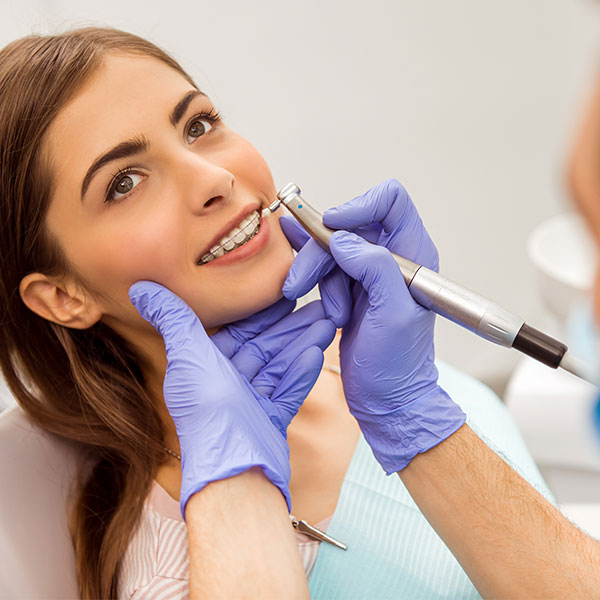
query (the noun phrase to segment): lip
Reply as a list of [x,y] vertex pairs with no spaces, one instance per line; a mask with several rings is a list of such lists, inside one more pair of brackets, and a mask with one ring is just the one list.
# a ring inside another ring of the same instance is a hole
[[243,220],[253,212],[258,210],[260,216],[261,204],[249,203],[241,209],[238,214],[227,221],[219,233],[215,234],[214,238],[210,242],[204,251],[203,250],[196,260],[196,264],[198,264],[202,256],[208,254],[211,248],[217,245],[220,240]]
[[265,247],[269,239],[270,233],[269,219],[261,216],[259,220],[260,227],[258,233],[246,243],[227,253],[205,264],[199,265],[205,268],[213,266],[225,266],[233,263],[240,262],[256,254]]

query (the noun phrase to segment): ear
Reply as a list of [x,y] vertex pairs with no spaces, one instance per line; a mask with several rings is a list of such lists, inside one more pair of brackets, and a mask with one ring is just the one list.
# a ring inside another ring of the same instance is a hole
[[102,312],[99,306],[95,301],[72,285],[57,281],[41,273],[30,273],[20,281],[19,291],[23,302],[30,310],[43,318],[61,325],[78,329],[87,329],[99,321],[102,316]]

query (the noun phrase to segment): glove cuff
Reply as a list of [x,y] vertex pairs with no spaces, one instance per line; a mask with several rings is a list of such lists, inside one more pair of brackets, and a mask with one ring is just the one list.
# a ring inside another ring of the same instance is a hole
[[458,430],[466,422],[466,415],[441,387],[437,386],[432,390],[402,406],[397,412],[383,416],[379,416],[377,422],[373,422],[363,427],[363,423],[359,423],[375,457],[388,475],[404,469],[417,454],[425,452],[443,441]]
[[[185,508],[190,497],[201,490],[211,482],[232,477],[256,466],[261,467],[267,478],[281,490],[291,513],[291,497],[289,491],[289,484],[291,473],[289,458],[289,447],[279,430],[274,427],[267,415],[259,407],[258,419],[263,423],[257,423],[251,419],[244,422],[229,423],[226,427],[216,427],[197,432],[189,439],[182,435],[179,436],[181,448],[182,474],[180,505],[182,516],[185,522]],[[198,446],[198,435],[202,435],[202,450]]]
[[[207,485],[212,482],[217,481],[235,476],[257,466],[261,467],[266,477],[275,485],[279,488],[285,499],[288,510],[291,514],[291,499],[289,488],[290,473],[289,472],[282,476],[281,471],[282,465],[277,466],[279,470],[272,468],[267,457],[248,456],[244,462],[243,458],[234,468],[231,467],[218,471],[213,470],[210,475],[210,479],[201,479],[194,476],[195,469],[187,469],[182,464],[182,482],[180,498],[180,507],[182,516],[185,522],[185,509],[188,502],[192,495],[199,492]],[[205,475],[204,469],[201,469],[202,474]]]

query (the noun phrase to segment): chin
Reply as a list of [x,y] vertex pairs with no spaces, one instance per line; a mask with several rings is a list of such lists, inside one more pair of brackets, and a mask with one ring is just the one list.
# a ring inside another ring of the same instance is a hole
[[[275,303],[283,297],[282,288],[295,257],[291,246],[281,230],[277,221],[271,232],[272,236],[269,245],[260,259],[245,266],[230,279],[223,280],[222,285],[227,287],[229,293],[224,293],[221,286],[212,288],[209,294],[204,293],[202,298],[194,298],[200,305],[196,311],[208,331],[215,331],[220,327],[251,316]],[[226,306],[223,302],[224,297],[231,300]],[[208,307],[214,307],[212,311]],[[207,311],[212,314],[208,316]]]
[[227,311],[227,315],[217,319],[218,323],[204,325],[209,336],[216,333],[221,327],[249,317],[272,305],[284,296],[280,288],[271,295],[263,296],[250,303],[245,303],[243,307],[232,307]]
[[232,312],[232,316],[226,320],[228,323],[246,318],[272,305],[283,297],[282,287],[288,272],[289,266],[276,278],[272,271],[267,281],[262,281],[259,291],[254,284],[253,289],[244,296],[240,295],[244,300],[243,306],[235,307]]
[[241,312],[242,315],[232,320],[234,321],[246,318],[270,306],[276,302],[283,297],[283,293],[280,287],[278,290],[274,291],[274,293],[268,296],[263,296],[260,300],[255,302],[252,307],[246,306]]
[[258,291],[254,284],[251,291],[249,289],[247,294],[240,293],[239,298],[243,298],[243,306],[237,305],[230,308],[220,321],[219,327],[249,317],[274,304],[284,296],[282,290],[283,284],[287,276],[291,262],[281,269],[281,274],[278,276],[272,271],[267,281],[263,281]]

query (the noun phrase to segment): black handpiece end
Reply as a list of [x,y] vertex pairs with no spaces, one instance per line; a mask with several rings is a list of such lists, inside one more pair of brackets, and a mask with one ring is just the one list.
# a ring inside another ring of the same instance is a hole
[[524,323],[513,342],[512,347],[537,360],[553,368],[558,368],[562,359],[568,348],[566,345],[534,328]]

